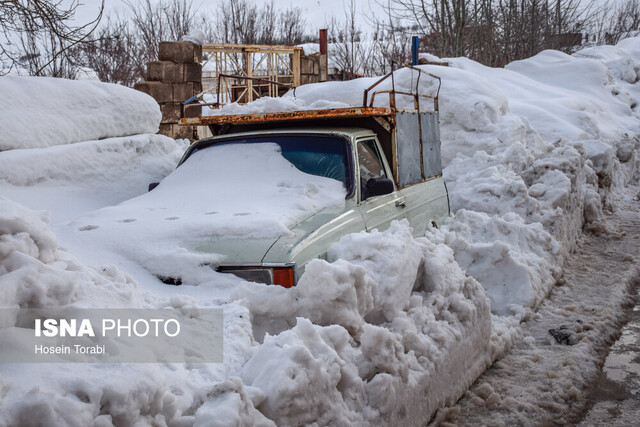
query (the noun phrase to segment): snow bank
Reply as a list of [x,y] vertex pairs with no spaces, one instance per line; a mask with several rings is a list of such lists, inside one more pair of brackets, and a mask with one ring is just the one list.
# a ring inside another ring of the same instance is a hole
[[549,283],[554,283],[561,275],[561,268],[555,261],[561,250],[561,246],[544,228],[540,223],[526,224],[521,217],[513,213],[495,217],[482,213],[461,209],[443,230],[440,239],[454,250],[456,262],[470,275],[480,281],[491,301],[492,312],[502,315],[520,314],[523,307],[535,306],[544,299],[548,291]]
[[[0,402],[0,425],[89,425],[134,424],[140,421],[191,424],[201,416],[193,407],[194,402],[214,401],[222,395],[231,402],[239,392],[246,398],[246,392],[240,383],[233,389],[228,385],[226,370],[237,372],[252,342],[247,310],[236,304],[225,308],[225,345],[231,354],[225,357],[225,365],[179,364],[170,365],[154,364],[129,365],[121,364],[64,364],[52,369],[50,364],[30,364],[27,372],[21,364],[2,364],[0,368],[2,395]],[[76,307],[81,308],[141,308],[180,307],[194,304],[193,300],[176,296],[167,300],[160,299],[140,289],[129,275],[112,265],[105,265],[98,269],[86,266],[58,247],[57,239],[50,230],[46,213],[32,211],[5,198],[0,198],[0,308]],[[32,330],[15,326],[15,320],[3,316],[0,325],[0,349],[15,349],[18,335],[32,335]],[[242,416],[252,421],[267,420],[248,402],[243,409]],[[221,420],[222,425],[239,415],[234,412]]]
[[89,141],[79,142],[72,146],[68,145],[57,146],[44,149],[12,150],[4,153],[0,158],[0,180],[2,184],[23,187],[29,187],[37,185],[59,185],[72,182],[83,183],[90,181],[92,185],[111,182],[142,169],[161,172],[165,176],[174,168],[188,144],[160,135],[146,134],[120,138],[111,138],[99,141]]
[[87,141],[44,148],[11,150],[3,152],[0,158],[0,194],[32,208],[50,211],[53,223],[69,220],[83,213],[116,204],[146,192],[149,183],[159,181],[173,170],[188,145],[188,141],[177,141],[161,135],[146,134],[95,141]]
[[[52,371],[49,365],[32,364],[27,376],[19,365],[0,366],[3,395],[0,405],[0,423],[28,425],[36,421],[47,424],[129,424],[142,423],[213,425],[246,424],[261,425],[318,423],[322,425],[350,421],[359,424],[403,419],[414,425],[441,405],[454,401],[486,367],[490,328],[489,305],[480,285],[458,267],[449,248],[424,239],[414,240],[406,223],[394,223],[388,231],[347,236],[331,248],[331,261],[313,260],[297,288],[289,289],[243,282],[225,305],[225,364],[61,365]],[[149,295],[137,287],[130,277],[112,266],[98,271],[84,266],[59,249],[44,216],[4,199],[0,210],[2,305],[28,307],[69,305],[80,307],[153,307],[212,306],[206,299],[174,294],[166,298]],[[266,337],[260,346],[253,340],[256,325],[267,320],[291,323],[293,327]],[[0,330],[0,344],[10,346],[13,335],[26,332],[7,323]],[[404,290],[399,296],[388,292],[392,284]],[[37,283],[27,297],[25,283]]]
[[387,231],[347,235],[329,249],[328,261],[316,260],[310,262],[297,287],[290,289],[249,284],[241,286],[236,293],[252,313],[254,326],[271,328],[286,325],[284,332],[266,336],[242,370],[243,382],[263,391],[265,399],[257,408],[270,418],[287,425],[312,424],[329,425],[343,422],[365,424],[374,422],[416,424],[424,421],[424,416],[446,402],[454,402],[489,362],[490,315],[488,302],[480,285],[461,270],[448,247],[425,239],[414,239],[406,222],[394,222]]
[[131,278],[113,267],[109,267],[100,272],[83,266],[68,254],[59,250],[57,239],[48,226],[48,214],[44,212],[35,212],[0,196],[0,307],[5,308],[19,307],[24,308],[52,307],[74,303],[82,298],[87,300],[87,304],[108,304],[114,307],[130,303],[132,296],[131,290],[135,287]]
[[46,147],[83,141],[148,133],[154,134],[158,131],[161,115],[158,105],[150,96],[120,85],[88,81],[80,81],[43,77],[4,76],[0,80],[0,127],[2,131],[0,138],[0,150],[24,148]]

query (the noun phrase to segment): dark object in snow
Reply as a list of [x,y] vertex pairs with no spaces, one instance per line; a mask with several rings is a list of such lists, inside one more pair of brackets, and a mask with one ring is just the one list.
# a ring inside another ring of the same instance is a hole
[[576,333],[565,325],[561,325],[558,329],[549,329],[548,331],[555,339],[559,344],[570,345],[575,345],[579,340]]
[[171,285],[178,286],[182,285],[182,281],[181,278],[168,277],[160,276],[155,276],[164,283],[168,285]]

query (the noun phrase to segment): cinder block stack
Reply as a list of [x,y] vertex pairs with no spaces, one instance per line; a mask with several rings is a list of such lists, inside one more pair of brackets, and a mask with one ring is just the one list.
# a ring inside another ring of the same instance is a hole
[[[159,61],[148,62],[147,73],[147,81],[137,83],[134,88],[152,96],[160,106],[162,114],[162,120],[159,133],[175,138],[195,139],[195,127],[178,125],[182,103],[202,91],[202,66],[200,65],[202,53],[201,46],[187,41],[180,41],[176,42],[159,42]],[[189,108],[185,110],[185,117],[200,116],[200,108]]]
[[327,67],[327,54],[316,53],[309,55],[301,55],[300,64],[300,83],[301,85],[312,83],[323,82],[328,80]]
[[307,56],[301,55],[300,66],[300,80],[301,84],[316,83],[320,81],[320,54],[318,53]]

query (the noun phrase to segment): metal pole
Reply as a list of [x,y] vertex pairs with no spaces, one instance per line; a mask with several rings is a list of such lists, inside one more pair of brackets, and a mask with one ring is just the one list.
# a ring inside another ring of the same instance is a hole
[[320,57],[319,72],[319,81],[328,81],[328,42],[327,29],[320,29],[319,32]]
[[419,37],[417,36],[413,36],[412,39],[412,65],[414,65],[414,66],[418,64],[418,57],[419,41]]
[[320,29],[319,32],[319,36],[320,54],[327,54],[327,29]]

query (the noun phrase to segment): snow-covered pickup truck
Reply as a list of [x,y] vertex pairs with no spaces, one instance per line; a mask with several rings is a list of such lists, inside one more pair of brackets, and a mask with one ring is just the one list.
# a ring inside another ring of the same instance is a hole
[[[232,273],[246,280],[289,287],[295,285],[307,262],[314,258],[325,258],[330,245],[346,234],[367,230],[387,228],[393,220],[407,219],[416,236],[423,235],[429,225],[439,226],[449,214],[449,200],[442,174],[438,123],[437,96],[391,91],[369,92],[375,85],[365,91],[364,107],[242,115],[225,115],[182,118],[181,125],[208,125],[215,136],[197,141],[188,148],[178,166],[187,168],[190,158],[197,152],[218,150],[228,145],[241,145],[250,150],[253,144],[277,144],[282,156],[302,172],[340,181],[347,192],[344,205],[327,207],[295,223],[287,234],[274,238],[262,239],[213,240],[199,244],[196,251],[223,254],[225,260],[217,267],[218,271]],[[370,93],[371,106],[377,93],[389,93],[389,108],[366,106]],[[398,96],[409,96],[415,108],[403,111],[395,107]],[[427,98],[432,109],[422,110],[420,98]]]

